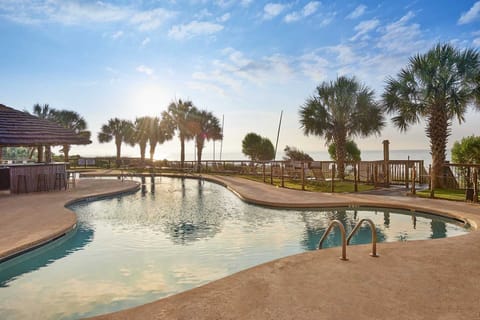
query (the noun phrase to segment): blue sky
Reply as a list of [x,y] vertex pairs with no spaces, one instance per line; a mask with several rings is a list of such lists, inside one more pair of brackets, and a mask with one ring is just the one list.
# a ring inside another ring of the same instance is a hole
[[[321,137],[305,137],[300,129],[298,109],[321,82],[334,80],[339,75],[354,75],[381,96],[386,77],[393,76],[407,63],[410,56],[426,51],[438,42],[450,42],[461,48],[480,48],[480,1],[282,1],[222,0],[120,1],[0,0],[0,34],[2,46],[0,89],[0,102],[18,109],[31,110],[34,103],[47,103],[53,108],[75,110],[86,119],[93,134],[93,144],[86,147],[74,147],[73,152],[88,155],[114,155],[114,144],[97,144],[96,135],[102,125],[114,116],[132,120],[137,116],[159,115],[174,98],[190,99],[197,107],[214,112],[220,118],[225,117],[225,138],[223,148],[224,153],[241,153],[241,140],[247,132],[256,132],[275,141],[280,111],[285,111],[278,150],[286,145],[295,146],[308,152],[325,151],[325,142]],[[381,136],[355,140],[362,150],[381,149],[381,140],[390,139],[392,149],[429,149],[423,126],[414,127],[406,134],[400,133],[389,124]],[[463,126],[454,125],[450,144],[466,135],[479,134],[480,112],[470,111]],[[178,159],[179,141],[175,139],[157,148],[156,158]],[[124,148],[125,155],[137,156],[138,148]],[[209,143],[205,150],[205,158],[212,158],[213,145]],[[187,145],[187,158],[193,159],[193,142]]]

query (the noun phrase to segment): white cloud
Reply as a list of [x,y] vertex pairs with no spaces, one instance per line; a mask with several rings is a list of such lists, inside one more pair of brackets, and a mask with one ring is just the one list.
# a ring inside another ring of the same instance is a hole
[[458,24],[462,25],[463,24],[467,24],[472,22],[480,18],[480,1],[477,1],[467,12],[462,14],[458,21]]
[[480,38],[474,38],[472,42],[474,46],[480,47]]
[[124,32],[123,34],[123,31],[119,30],[121,31],[118,31],[112,35],[113,40],[114,39],[117,39],[123,36]]
[[149,76],[152,76],[154,74],[154,70],[144,65],[141,65],[136,68],[137,73],[138,72],[143,73]]
[[374,19],[370,20],[366,20],[361,22],[355,26],[354,30],[357,32],[350,40],[354,41],[355,40],[361,36],[366,34],[370,31],[376,28],[380,23],[381,22],[377,19]]
[[355,19],[363,15],[365,12],[367,8],[365,5],[359,5],[345,18],[350,19]]
[[131,23],[136,24],[140,31],[148,31],[156,29],[166,21],[175,15],[174,13],[161,8],[157,8],[149,11],[144,11],[136,13],[131,19]]
[[65,25],[81,25],[83,26],[95,23],[128,22],[136,26],[141,30],[152,30],[157,28],[167,19],[174,16],[176,13],[160,8],[145,10],[137,9],[131,6],[121,6],[108,3],[101,1],[60,1],[51,0],[47,1],[32,1],[28,3],[21,1],[0,1],[0,10],[3,11],[3,16],[18,23],[28,24],[49,22],[58,23]]
[[212,13],[207,9],[205,8],[201,10],[196,14],[193,16],[197,19],[204,19],[212,16]]
[[147,37],[142,41],[141,46],[143,47],[147,45],[151,42],[151,39],[148,37]]
[[286,7],[286,5],[278,3],[269,3],[264,6],[264,12],[263,17],[265,20],[269,20],[279,15],[283,12]]
[[225,14],[218,18],[217,17],[217,21],[221,22],[225,22],[229,20],[231,16],[231,14],[229,13],[225,13]]
[[285,16],[284,21],[288,23],[294,22],[299,20],[305,17],[307,17],[315,13],[320,5],[320,2],[316,1],[312,1],[305,5],[301,11],[295,11],[290,13]]
[[175,39],[179,40],[184,39],[188,39],[196,36],[205,35],[211,35],[220,31],[223,30],[224,27],[220,24],[210,22],[206,22],[192,21],[191,23],[185,24],[180,25],[172,26],[168,33],[169,36]]
[[246,7],[248,6],[254,1],[252,0],[241,0],[240,4],[242,4],[240,5]]
[[425,48],[425,44],[421,39],[421,34],[420,25],[415,23],[409,23],[411,19],[415,16],[413,12],[410,11],[398,20],[389,24],[385,27],[380,29],[382,34],[377,43],[377,47],[388,51],[392,53],[410,53],[421,50]]

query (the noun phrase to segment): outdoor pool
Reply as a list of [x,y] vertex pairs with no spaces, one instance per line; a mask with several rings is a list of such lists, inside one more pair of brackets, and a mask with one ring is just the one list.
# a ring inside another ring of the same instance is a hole
[[[460,223],[435,216],[394,209],[362,208],[351,209],[347,208],[308,210],[277,210],[250,205],[243,202],[225,188],[217,184],[196,180],[161,177],[152,184],[149,177],[138,193],[89,202],[85,201],[71,206],[78,216],[78,225],[75,231],[60,240],[41,248],[0,264],[0,319],[75,319],[114,311],[142,304],[195,287],[267,261],[315,249],[324,231],[332,219],[342,220],[348,233],[359,219],[369,218],[375,221],[379,242],[404,241],[455,236],[469,232]],[[352,240],[353,244],[370,243],[370,229],[365,224]],[[340,245],[340,237],[336,229],[325,242],[326,247]]]

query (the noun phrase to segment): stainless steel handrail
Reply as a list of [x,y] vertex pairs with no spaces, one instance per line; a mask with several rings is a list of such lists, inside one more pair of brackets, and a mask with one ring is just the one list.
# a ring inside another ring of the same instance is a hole
[[339,228],[341,233],[342,243],[342,255],[340,259],[343,260],[349,260],[346,256],[346,245],[347,245],[345,228],[344,227],[342,223],[338,220],[335,220],[331,221],[328,227],[319,242],[318,247],[319,250],[322,249],[322,245],[324,241],[330,232],[334,227],[336,224]]
[[377,236],[375,225],[371,219],[364,218],[359,221],[349,235],[347,239],[347,245],[349,245],[351,239],[355,233],[365,221],[366,222],[368,223],[370,227],[372,235],[372,251],[369,255],[373,257],[378,257],[376,250]]

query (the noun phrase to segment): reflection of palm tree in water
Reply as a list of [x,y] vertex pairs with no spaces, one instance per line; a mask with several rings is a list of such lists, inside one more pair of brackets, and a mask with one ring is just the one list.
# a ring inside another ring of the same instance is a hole
[[64,237],[42,247],[3,263],[0,266],[0,288],[7,286],[9,281],[22,274],[31,272],[49,265],[77,251],[81,250],[89,243],[93,240],[94,230],[87,225],[83,224],[79,224],[78,227],[69,234],[65,235]]
[[446,223],[440,220],[436,219],[431,221],[431,228],[432,232],[431,237],[433,239],[446,237],[447,230],[446,229]]

